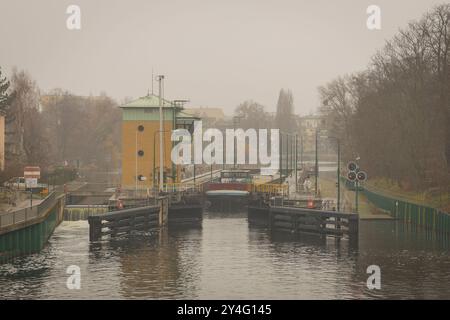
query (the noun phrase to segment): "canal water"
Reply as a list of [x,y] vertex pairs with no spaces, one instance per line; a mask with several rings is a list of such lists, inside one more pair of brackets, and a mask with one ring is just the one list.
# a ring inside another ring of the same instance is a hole
[[[0,265],[0,299],[106,299],[111,298],[126,299],[137,298],[144,299],[181,298],[192,299],[291,299],[414,298],[437,299],[450,298],[450,239],[437,237],[429,233],[412,230],[402,223],[391,221],[361,221],[359,243],[307,235],[299,237],[272,235],[263,227],[249,224],[246,213],[230,214],[205,213],[202,228],[192,228],[172,230],[155,235],[133,235],[124,239],[106,240],[92,244],[88,241],[88,221],[64,222],[58,227],[47,246],[41,253],[18,259],[13,263]],[[381,270],[381,290],[367,290],[366,282],[369,275],[366,270],[369,265],[378,265]],[[77,290],[67,289],[66,282],[68,277],[67,268],[72,265],[79,266],[81,273],[81,288]]]

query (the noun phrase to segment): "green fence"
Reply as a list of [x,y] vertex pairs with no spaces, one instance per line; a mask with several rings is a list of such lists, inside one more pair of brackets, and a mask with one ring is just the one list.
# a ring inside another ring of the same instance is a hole
[[[442,211],[438,209],[412,202],[387,196],[364,187],[360,189],[362,194],[375,206],[390,213],[391,216],[397,219],[405,221],[413,225],[440,232],[446,233],[450,233],[450,214]],[[344,183],[347,188],[352,189],[353,183],[344,178]]]
[[57,197],[55,193],[52,193],[38,205],[31,207],[0,215],[0,264],[8,262],[12,262],[14,258],[38,252],[42,250],[58,224],[62,219],[62,209],[64,205],[64,196]]
[[44,221],[29,226],[15,231],[0,235],[0,263],[11,262],[16,257],[39,252],[45,245],[47,241],[53,232],[57,224],[57,208],[55,207]]

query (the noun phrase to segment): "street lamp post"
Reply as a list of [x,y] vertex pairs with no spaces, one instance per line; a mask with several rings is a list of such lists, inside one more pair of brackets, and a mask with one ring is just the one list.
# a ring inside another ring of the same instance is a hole
[[135,133],[135,194],[135,198],[137,198],[138,180],[138,143],[138,128]]
[[340,141],[337,137],[336,140],[337,138],[338,155],[337,174],[337,210],[339,213],[340,209],[340,158],[341,154]]
[[[234,163],[233,168],[236,169],[237,155],[237,143],[235,143],[235,142],[237,138],[236,135],[233,139]],[[234,116],[233,119],[233,128],[235,133],[236,131],[236,125],[239,121],[239,120],[243,118],[243,116]]]
[[301,142],[300,140],[301,145],[300,154],[300,160],[302,171],[303,169],[303,137],[301,134],[300,138]]
[[319,173],[318,160],[318,135],[319,129],[316,129],[315,142],[315,195],[317,198],[318,184],[318,177]]
[[[295,151],[296,153],[296,148],[293,139],[294,135],[296,140],[296,135],[288,133],[284,133],[280,131],[279,136],[279,156],[280,170],[279,168],[280,176],[280,184],[282,184],[283,170],[283,135],[287,136],[286,137],[286,146],[285,159],[286,165],[285,167],[286,177],[288,176],[290,172],[289,170],[293,170],[294,169],[293,165],[294,155],[293,157],[294,148],[295,146]],[[296,160],[296,155],[295,158]]]
[[[158,76],[159,86],[159,126],[160,132],[164,132],[163,123],[163,100],[162,93],[163,87],[164,75],[160,75]],[[164,147],[163,143],[164,143],[162,134],[160,134],[160,177],[159,190],[162,191],[164,179]]]
[[279,170],[279,176],[280,174],[279,181],[280,186],[282,183],[282,150],[283,152],[282,143],[282,133],[280,130],[279,137]]
[[291,144],[292,140],[291,135],[288,135],[287,138],[286,142],[287,144],[287,153],[286,162],[287,172],[287,176],[289,176],[291,167],[292,150],[292,146]]
[[195,189],[196,181],[196,169],[195,162],[194,160],[193,167],[193,179],[194,187]]
[[[329,138],[336,139],[337,145],[337,211],[340,211],[340,197],[341,199],[340,193],[341,195],[340,188],[340,166],[341,150],[340,139],[336,137],[331,137],[327,135],[326,137]],[[317,181],[319,173],[318,166],[318,140],[319,132],[322,130],[318,129],[320,130],[316,130],[316,182],[316,196],[317,194]]]
[[[155,186],[156,182],[156,152],[155,148],[156,144],[156,135],[158,134],[163,135],[160,133],[164,133],[168,131],[161,131],[159,130],[154,132],[153,147],[153,186]],[[164,165],[161,161],[160,163],[160,167],[162,167]],[[162,185],[163,181],[161,179],[159,185]]]
[[288,177],[289,171],[289,136],[290,135],[286,134],[286,155],[285,157],[286,165],[285,169],[286,168],[285,172],[286,174],[286,178]]
[[298,192],[298,159],[298,143],[297,134],[295,134],[295,155],[294,159],[295,163],[295,191]]
[[223,144],[222,147],[222,171],[225,170],[226,154],[226,146],[225,148]]

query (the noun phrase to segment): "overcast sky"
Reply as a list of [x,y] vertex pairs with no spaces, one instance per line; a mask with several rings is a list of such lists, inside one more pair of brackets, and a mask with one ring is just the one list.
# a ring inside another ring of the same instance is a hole
[[[185,98],[190,100],[190,106],[207,106],[222,107],[229,115],[243,100],[252,99],[266,106],[269,111],[275,110],[279,89],[284,88],[292,89],[296,111],[301,114],[309,113],[319,105],[317,87],[338,76],[365,68],[373,54],[401,27],[405,27],[410,20],[420,18],[423,13],[446,0],[338,0],[151,0],[41,0],[37,1],[11,0],[0,0],[0,66],[8,76],[13,66],[27,70],[44,92],[57,87],[82,95],[106,93],[121,102],[127,96],[135,98],[145,95],[151,86],[151,71],[166,75],[165,92],[169,100]],[[382,27],[381,31],[369,31],[366,26],[366,8],[373,3],[381,7]],[[71,31],[66,28],[66,9],[71,3],[81,7],[81,30]]]

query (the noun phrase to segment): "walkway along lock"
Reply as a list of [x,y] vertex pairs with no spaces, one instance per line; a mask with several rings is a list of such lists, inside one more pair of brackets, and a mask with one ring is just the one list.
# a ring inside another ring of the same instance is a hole
[[30,207],[7,213],[0,214],[0,263],[7,262],[16,257],[39,252],[45,245],[56,227],[63,219],[65,200],[64,195],[57,195],[54,191],[44,199],[40,204]]

